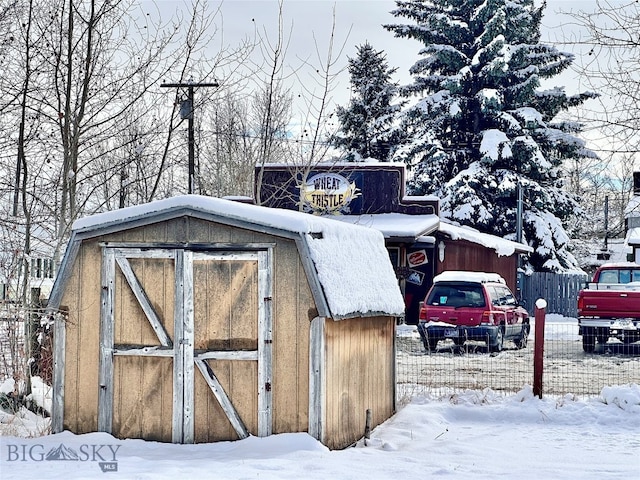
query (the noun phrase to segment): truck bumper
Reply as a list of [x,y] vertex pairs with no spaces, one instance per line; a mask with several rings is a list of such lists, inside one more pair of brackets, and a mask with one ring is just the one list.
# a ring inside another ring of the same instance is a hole
[[578,317],[579,333],[582,334],[582,329],[586,327],[603,328],[608,328],[612,330],[623,331],[636,331],[640,330],[640,320],[635,318],[619,319],[606,319],[600,318]]
[[435,325],[429,325],[424,322],[420,322],[418,326],[418,330],[423,340],[427,338],[437,341],[449,338],[453,340],[458,340],[461,342],[468,340],[487,341],[493,345],[496,341],[499,327],[492,325],[483,325],[472,327],[449,325],[451,326]]

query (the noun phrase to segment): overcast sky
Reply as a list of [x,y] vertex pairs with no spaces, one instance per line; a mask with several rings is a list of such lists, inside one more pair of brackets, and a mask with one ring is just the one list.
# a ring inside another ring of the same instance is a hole
[[[419,42],[395,37],[381,26],[387,23],[406,23],[407,19],[393,17],[390,12],[397,6],[393,0],[284,0],[285,32],[291,32],[291,43],[288,53],[289,62],[293,63],[299,58],[308,58],[311,62],[316,62],[314,40],[319,44],[321,55],[326,57],[326,47],[332,26],[335,7],[336,49],[344,44],[341,64],[345,65],[348,57],[356,56],[356,47],[368,41],[376,50],[385,52],[390,66],[398,67],[397,79],[403,83],[409,81],[408,69],[418,58]],[[278,14],[278,0],[226,0],[222,2],[209,1],[212,10],[221,4],[221,14],[216,23],[222,24],[226,42],[231,43],[253,33],[255,26],[262,27],[275,39]],[[595,0],[548,0],[541,39],[547,43],[560,41],[569,34],[568,19],[558,13],[574,9],[592,9]],[[185,7],[185,0],[156,0],[166,14]],[[349,95],[348,75],[336,92],[336,96]],[[570,78],[571,74],[564,74],[563,79]]]
[[[337,105],[347,106],[350,96],[349,76],[346,67],[348,59],[356,57],[357,47],[368,41],[377,51],[384,51],[389,65],[398,69],[393,80],[402,85],[412,82],[408,70],[419,59],[418,52],[423,45],[414,40],[394,37],[392,33],[384,29],[382,25],[392,23],[409,23],[408,19],[394,17],[390,12],[396,8],[395,0],[284,0],[283,13],[285,34],[291,38],[287,54],[287,63],[290,68],[299,67],[303,58],[315,66],[319,65],[315,45],[317,43],[322,61],[326,61],[327,47],[335,13],[334,57],[342,52],[336,65],[330,70],[334,73],[343,69],[330,94],[330,112]],[[220,50],[222,45],[237,46],[243,38],[253,37],[256,27],[273,41],[277,38],[278,16],[278,0],[208,0],[209,9],[212,13],[219,9],[215,22],[219,30],[210,46],[213,58]],[[593,11],[596,0],[547,0],[541,38],[543,42],[556,45],[560,50],[572,52],[571,48],[561,43],[576,33],[569,25],[571,18],[561,12],[574,10]],[[567,71],[543,83],[543,88],[564,87],[569,95],[592,90],[574,71]],[[165,21],[178,10],[185,10],[192,0],[138,0],[145,10],[154,10],[153,3],[158,7]],[[309,113],[308,92],[304,92],[300,82],[295,82],[291,87],[294,98],[302,98],[301,102],[295,104],[293,124],[307,122]],[[298,74],[306,85],[313,85],[311,68]],[[218,74],[216,80],[225,82],[224,74]],[[197,81],[212,81],[210,78],[193,78]],[[597,105],[590,103],[587,107],[598,109]],[[542,0],[535,0],[538,6]],[[321,89],[316,86],[316,94]]]

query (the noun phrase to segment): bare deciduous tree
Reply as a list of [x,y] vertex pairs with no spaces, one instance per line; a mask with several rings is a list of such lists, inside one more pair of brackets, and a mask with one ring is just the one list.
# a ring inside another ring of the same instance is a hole
[[640,149],[640,37],[640,7],[636,1],[626,0],[621,3],[608,0],[596,0],[592,10],[576,9],[563,13],[571,19],[562,30],[567,33],[561,42],[575,49],[576,59],[573,65],[582,83],[588,85],[600,95],[598,99],[589,103],[590,109],[582,109],[581,122],[589,126],[585,129],[591,146],[598,154],[600,158],[578,165],[567,165],[566,171],[572,190],[581,200],[581,204],[590,221],[579,228],[582,237],[604,237],[604,198],[609,197],[609,235],[624,235],[624,211],[632,192],[632,173],[637,163],[635,158]]
[[596,0],[594,10],[589,12],[582,10],[568,12],[576,32],[572,37],[565,39],[564,43],[578,47],[582,53],[574,64],[582,80],[589,83],[600,94],[600,108],[593,112],[593,120],[603,132],[603,137],[614,135],[615,140],[604,147],[612,147],[617,152],[637,152],[640,147],[638,133],[640,129],[640,41],[640,7],[637,2],[629,0],[622,3],[605,0]]

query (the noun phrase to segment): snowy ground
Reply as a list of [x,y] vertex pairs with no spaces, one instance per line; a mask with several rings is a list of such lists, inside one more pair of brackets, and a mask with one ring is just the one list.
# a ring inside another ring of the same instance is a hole
[[[599,398],[582,399],[571,397],[537,399],[528,387],[509,398],[489,391],[469,391],[444,399],[417,398],[388,421],[374,430],[367,446],[361,441],[357,447],[339,451],[330,451],[306,434],[283,434],[261,439],[253,437],[242,441],[194,445],[175,445],[133,440],[118,440],[106,434],[73,435],[67,432],[38,438],[1,437],[0,477],[5,480],[34,478],[65,479],[101,478],[101,467],[118,470],[107,472],[108,478],[171,480],[178,478],[223,479],[377,479],[400,478],[404,480],[429,478],[476,479],[514,478],[521,479],[637,479],[640,469],[640,386],[631,385],[604,389]],[[64,450],[67,459],[77,454],[76,460],[46,460],[46,455],[52,451],[57,454]]]
[[[433,478],[462,479],[493,479],[500,478],[566,480],[634,479],[640,476],[640,387],[637,383],[605,387],[596,395],[545,395],[542,400],[534,396],[525,382],[517,393],[498,392],[491,389],[475,389],[447,395],[424,392],[417,395],[393,417],[373,431],[367,445],[361,440],[356,447],[332,452],[306,434],[286,434],[213,444],[175,445],[137,440],[119,440],[102,433],[75,435],[68,432],[55,435],[39,436],[48,429],[48,422],[23,409],[17,416],[0,412],[0,479],[44,478],[49,479],[95,479],[106,473],[106,478],[174,480],[178,478],[221,479],[376,479],[399,478],[403,480]],[[48,401],[46,387],[35,380],[34,400],[46,406]],[[593,365],[617,365],[616,357],[592,356]],[[560,339],[576,343],[576,333],[564,334],[562,329],[552,329]],[[479,354],[472,358],[484,360],[492,357]],[[5,382],[0,389],[9,390],[13,387]],[[446,357],[444,353],[422,357]],[[566,320],[551,318],[559,324]]]

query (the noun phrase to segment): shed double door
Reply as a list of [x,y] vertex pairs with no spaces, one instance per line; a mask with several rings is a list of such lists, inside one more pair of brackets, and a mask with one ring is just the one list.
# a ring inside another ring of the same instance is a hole
[[271,254],[269,248],[241,251],[210,250],[196,251],[183,248],[146,248],[109,245],[103,246],[101,329],[98,428],[121,438],[140,438],[178,443],[207,442],[243,438],[249,435],[265,436],[271,434],[271,351],[272,339],[271,316]]

